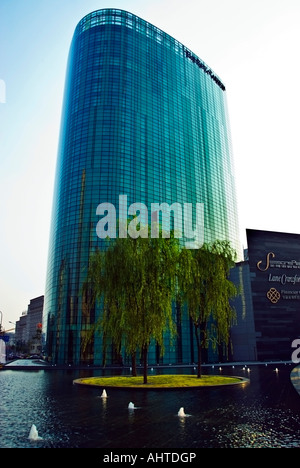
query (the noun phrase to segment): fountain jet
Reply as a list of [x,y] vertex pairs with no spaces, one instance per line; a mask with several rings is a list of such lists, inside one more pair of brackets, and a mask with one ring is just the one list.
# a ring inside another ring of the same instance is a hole
[[34,423],[31,427],[30,432],[28,438],[29,440],[33,441],[42,440],[42,436],[41,438],[38,434],[38,432],[35,424]]

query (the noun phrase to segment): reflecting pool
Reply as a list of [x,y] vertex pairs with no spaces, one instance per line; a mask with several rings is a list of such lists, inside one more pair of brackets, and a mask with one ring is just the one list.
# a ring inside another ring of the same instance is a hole
[[[215,368],[205,368],[207,373],[244,376],[250,378],[250,384],[242,386],[180,390],[131,390],[107,389],[107,398],[101,398],[103,389],[74,385],[73,380],[81,377],[103,375],[102,370],[0,370],[0,448],[9,448],[186,448],[283,447],[300,447],[300,396],[290,377],[299,382],[300,372],[289,365],[273,365],[267,366],[252,366],[249,371],[242,366]],[[30,441],[28,437],[32,423],[35,425],[42,440]],[[172,368],[159,372],[186,373],[195,372],[193,368],[178,369]],[[191,417],[185,418],[177,417],[181,407]],[[137,409],[133,410],[128,409],[131,401]]]

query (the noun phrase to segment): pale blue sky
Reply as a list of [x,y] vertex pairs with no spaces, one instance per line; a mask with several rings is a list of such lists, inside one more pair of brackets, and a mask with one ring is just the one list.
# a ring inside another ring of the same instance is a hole
[[300,218],[298,214],[300,144],[299,140],[300,76],[299,48],[300,42],[300,0],[153,0],[149,1],[117,0],[0,0],[0,81],[6,85],[5,103],[0,102],[0,309],[3,313],[3,325],[9,329],[9,321],[16,321],[27,306],[31,298],[44,294],[53,188],[67,57],[74,29],[82,17],[93,10],[110,7],[128,10],[157,26],[176,38],[204,60],[220,77],[226,86],[234,155],[241,234],[241,242],[245,244],[245,228],[250,228],[300,233]]

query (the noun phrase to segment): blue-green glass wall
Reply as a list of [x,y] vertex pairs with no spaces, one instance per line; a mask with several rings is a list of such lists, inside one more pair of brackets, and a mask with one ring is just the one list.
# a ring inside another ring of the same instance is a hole
[[[129,204],[142,201],[149,208],[153,202],[204,203],[204,242],[216,239],[229,239],[237,250],[239,238],[231,148],[226,105],[226,93],[224,85],[214,72],[192,52],[176,40],[149,23],[125,11],[108,9],[94,12],[82,19],[76,28],[70,51],[64,100],[53,207],[44,313],[44,324],[47,341],[47,352],[52,362],[78,364],[82,362],[102,363],[102,345],[98,336],[85,349],[82,345],[84,336],[98,317],[99,310],[90,310],[82,300],[81,287],[86,276],[90,254],[102,244],[96,233],[96,225],[100,218],[96,214],[97,205],[104,202],[112,203],[117,207],[119,194],[127,194]],[[167,347],[164,362],[192,362],[195,350],[188,316],[178,314],[178,328],[180,332],[174,348]],[[149,357],[149,363],[156,363],[158,350],[153,345]],[[108,350],[107,362],[118,362],[118,357]]]

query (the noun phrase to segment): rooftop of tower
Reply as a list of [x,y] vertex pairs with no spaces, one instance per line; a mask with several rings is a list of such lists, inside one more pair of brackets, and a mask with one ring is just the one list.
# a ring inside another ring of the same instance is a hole
[[211,76],[212,80],[219,86],[222,91],[227,90],[221,80],[208,65],[188,48],[171,36],[147,21],[127,11],[118,9],[102,9],[91,12],[80,20],[75,30],[74,39],[82,33],[93,27],[110,24],[115,25],[124,26],[142,34],[159,43],[163,43],[167,47],[173,50],[174,52],[182,55],[193,62],[197,66],[207,74]]

